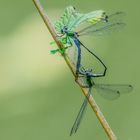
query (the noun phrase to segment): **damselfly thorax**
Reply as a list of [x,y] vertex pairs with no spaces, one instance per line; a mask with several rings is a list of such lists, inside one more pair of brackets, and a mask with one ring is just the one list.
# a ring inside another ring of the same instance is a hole
[[69,27],[65,26],[61,29],[61,34],[64,35],[69,36],[67,37],[77,38],[78,37],[78,33],[76,32],[75,32],[68,30],[68,28]]

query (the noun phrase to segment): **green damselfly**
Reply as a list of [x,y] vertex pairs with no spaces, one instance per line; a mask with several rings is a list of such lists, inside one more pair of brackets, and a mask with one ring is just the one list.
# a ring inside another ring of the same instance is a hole
[[[131,85],[111,84],[95,84],[93,80],[93,78],[98,77],[102,77],[106,75],[106,72],[107,68],[100,58],[84,45],[80,40],[80,36],[87,35],[93,35],[91,36],[102,35],[107,34],[113,31],[117,31],[126,25],[121,20],[125,13],[121,12],[117,12],[108,16],[103,10],[99,10],[84,14],[82,13],[77,12],[75,8],[72,6],[70,6],[66,8],[66,9],[60,20],[57,21],[54,26],[58,34],[58,37],[63,44],[64,44],[65,48],[62,50],[57,49],[52,51],[55,53],[59,51],[59,52],[69,57],[70,61],[74,64],[74,69],[76,69],[77,81],[77,82],[81,87],[89,89],[88,90],[88,95],[90,96],[92,88],[96,88],[100,95],[101,95],[105,98],[111,100],[118,98],[122,93],[127,93],[131,91],[133,89]],[[104,69],[103,73],[99,74],[95,74],[95,73],[96,72],[91,69],[85,69],[85,65],[84,68],[81,63],[81,59],[83,59],[83,55],[80,54],[82,54],[81,47],[82,47],[93,56],[98,59],[101,64],[103,65]],[[85,98],[75,121],[71,130],[70,136],[71,135],[76,132],[79,127],[82,118],[87,106],[87,98]],[[74,52],[70,52],[69,49],[71,48],[75,48],[77,50]],[[78,29],[82,24],[82,27],[79,31]]]
[[[111,100],[117,99],[122,94],[128,93],[132,91],[133,88],[132,85],[126,84],[98,84],[93,81],[93,79],[97,77],[101,77],[105,76],[104,73],[94,74],[94,72],[92,72],[92,69],[85,69],[84,67],[80,67],[79,76],[77,81],[81,87],[89,89],[88,90],[88,98],[91,94],[92,89],[96,89],[99,94],[106,99]],[[86,110],[88,102],[86,97],[82,104],[75,121],[70,132],[70,136],[71,135],[75,133],[76,133],[79,127],[84,114]]]
[[[68,6],[70,7],[67,7],[64,13],[60,19],[60,20],[57,21],[54,26],[57,32],[61,42],[64,44],[65,48],[62,50],[57,49],[52,51],[54,53],[59,52],[65,54],[65,50],[70,48],[74,45],[77,50],[76,51],[76,75],[78,75],[80,66],[81,64],[81,59],[83,58],[81,55],[81,46],[84,48],[91,54],[100,61],[101,61],[99,57],[89,50],[79,39],[80,36],[87,35],[101,35],[107,33],[109,33],[116,30],[119,30],[120,28],[125,26],[125,23],[122,22],[121,19],[124,15],[124,13],[122,12],[117,12],[113,14],[109,15],[106,14],[105,11],[101,10],[98,10],[87,13],[86,14],[77,12],[75,8],[72,6]],[[85,26],[81,28],[83,29],[78,30],[78,29],[80,25],[84,25]]]

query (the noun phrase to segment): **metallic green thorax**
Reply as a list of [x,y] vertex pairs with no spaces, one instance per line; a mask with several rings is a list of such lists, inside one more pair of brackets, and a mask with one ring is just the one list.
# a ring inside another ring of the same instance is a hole
[[76,36],[75,35],[75,33],[71,31],[70,30],[67,34],[67,36],[72,37]]

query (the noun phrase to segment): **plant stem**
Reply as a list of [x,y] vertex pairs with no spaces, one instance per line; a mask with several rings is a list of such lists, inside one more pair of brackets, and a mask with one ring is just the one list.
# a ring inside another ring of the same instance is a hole
[[[108,136],[110,140],[117,140],[116,136],[115,135],[107,122],[100,109],[96,103],[93,97],[91,95],[89,98],[88,94],[88,90],[85,88],[83,88],[79,85],[82,91],[87,98],[89,103],[91,106],[97,117],[105,131]],[[40,0],[33,0],[33,1],[35,5],[38,10],[38,11],[43,19],[49,31],[56,43],[59,48],[63,48],[63,44],[61,44],[57,38],[57,34],[53,26],[53,25],[50,20],[48,16],[45,11],[40,2]],[[74,72],[72,64],[71,65],[65,56],[63,56],[65,61],[69,67],[75,78],[76,78],[75,72]]]

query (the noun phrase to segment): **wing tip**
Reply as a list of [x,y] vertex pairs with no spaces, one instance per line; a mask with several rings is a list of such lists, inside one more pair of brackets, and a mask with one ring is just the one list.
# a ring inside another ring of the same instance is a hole
[[128,85],[130,89],[131,92],[133,90],[133,86],[132,85]]

